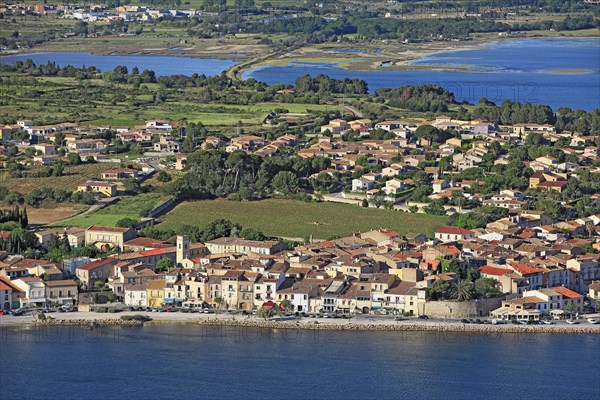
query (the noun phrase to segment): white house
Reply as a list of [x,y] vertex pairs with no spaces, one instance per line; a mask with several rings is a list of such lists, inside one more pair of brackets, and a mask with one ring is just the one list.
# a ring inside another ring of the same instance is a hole
[[46,305],[46,298],[45,293],[46,291],[44,282],[41,278],[37,277],[24,277],[12,281],[13,284],[25,292],[25,298],[21,298],[21,307],[32,306],[42,307]]
[[147,306],[146,288],[146,284],[136,284],[138,285],[130,284],[125,284],[124,293],[124,304],[130,306],[143,307]]

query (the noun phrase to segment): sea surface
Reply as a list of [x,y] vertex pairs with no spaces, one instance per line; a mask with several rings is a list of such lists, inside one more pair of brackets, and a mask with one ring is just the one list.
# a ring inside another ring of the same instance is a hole
[[84,67],[95,66],[103,72],[113,71],[116,66],[122,65],[128,67],[129,71],[134,67],[138,67],[140,74],[144,69],[154,70],[157,76],[162,76],[180,74],[190,76],[194,74],[210,76],[218,75],[223,71],[238,63],[231,60],[183,57],[175,56],[160,56],[110,55],[104,56],[87,53],[67,52],[47,52],[2,56],[0,58],[0,63],[12,64],[16,61],[23,61],[30,59],[37,64],[45,64],[50,61],[62,67],[69,65],[76,67]]
[[169,324],[134,328],[104,327],[93,330],[79,327],[58,327],[0,330],[0,396],[3,400],[22,399],[192,399],[430,399],[600,399],[600,335],[522,334],[469,334],[429,332],[350,332],[291,330],[278,330]]
[[284,66],[262,66],[246,71],[243,76],[271,84],[280,83],[294,83],[298,76],[324,74],[334,78],[360,78],[367,82],[371,92],[382,87],[395,87],[407,85],[437,84],[453,92],[458,100],[477,104],[481,96],[500,104],[504,100],[550,105],[554,110],[560,107],[589,110],[600,108],[600,39],[594,38],[576,39],[535,39],[503,41],[476,47],[472,49],[433,54],[411,63],[417,67],[430,66],[441,69],[431,70],[387,70],[355,71],[341,68],[336,63],[322,62],[318,63],[294,61]]

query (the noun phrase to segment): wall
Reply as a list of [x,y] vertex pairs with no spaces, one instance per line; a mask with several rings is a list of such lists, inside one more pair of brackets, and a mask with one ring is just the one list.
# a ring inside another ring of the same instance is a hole
[[500,307],[502,302],[502,298],[494,298],[490,299],[485,299],[461,302],[455,301],[429,301],[424,304],[424,313],[430,317],[447,318],[483,317],[488,317],[490,312]]

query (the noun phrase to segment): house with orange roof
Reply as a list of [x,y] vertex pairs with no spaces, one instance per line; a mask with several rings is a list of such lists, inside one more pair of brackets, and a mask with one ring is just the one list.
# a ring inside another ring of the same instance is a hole
[[0,310],[5,310],[16,309],[20,307],[21,302],[20,300],[25,297],[25,291],[19,287],[14,284],[11,280],[5,277],[0,276]]
[[451,242],[470,239],[475,236],[474,232],[470,230],[462,228],[449,226],[442,226],[435,231],[435,238],[443,242]]
[[123,251],[124,243],[129,240],[134,239],[137,235],[135,229],[131,228],[118,228],[93,225],[85,230],[85,245],[92,245],[102,249],[108,249],[116,247]]
[[583,312],[583,295],[582,295],[563,286],[558,287],[551,288],[562,295],[562,306],[561,308],[565,311],[580,313]]
[[89,288],[93,287],[95,281],[108,279],[107,278],[114,275],[114,266],[118,263],[119,259],[112,257],[107,257],[109,258],[100,259],[93,261],[77,268],[76,271],[76,276],[80,281],[83,284]]

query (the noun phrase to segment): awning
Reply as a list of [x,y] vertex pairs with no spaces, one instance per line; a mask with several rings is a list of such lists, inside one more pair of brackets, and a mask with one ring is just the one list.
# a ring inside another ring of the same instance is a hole
[[275,307],[277,306],[276,303],[275,303],[271,301],[267,301],[262,304],[262,307]]
[[564,311],[559,309],[554,309],[556,310],[552,310],[551,309],[550,314],[555,315],[560,315],[564,314]]

